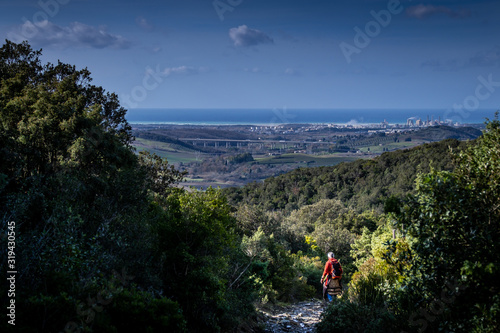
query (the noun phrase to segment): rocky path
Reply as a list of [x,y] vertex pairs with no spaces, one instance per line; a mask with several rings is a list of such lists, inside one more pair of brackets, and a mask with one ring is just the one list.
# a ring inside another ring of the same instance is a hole
[[307,302],[302,302],[269,311],[261,310],[266,319],[266,325],[265,332],[273,333],[290,332],[294,333],[297,332],[314,332],[314,325],[320,321],[320,315],[325,307],[320,300],[315,299]]

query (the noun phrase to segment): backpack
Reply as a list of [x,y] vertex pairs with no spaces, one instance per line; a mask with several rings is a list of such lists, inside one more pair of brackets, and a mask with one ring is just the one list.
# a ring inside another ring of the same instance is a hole
[[332,263],[333,275],[334,276],[339,276],[339,278],[342,274],[342,269],[339,262],[337,261],[336,261]]

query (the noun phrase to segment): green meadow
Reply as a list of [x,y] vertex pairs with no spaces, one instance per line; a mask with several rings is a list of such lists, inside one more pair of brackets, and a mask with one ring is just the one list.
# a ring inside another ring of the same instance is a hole
[[283,154],[283,155],[260,158],[255,159],[258,163],[263,164],[281,164],[298,163],[302,163],[313,166],[332,166],[344,162],[348,162],[353,161],[359,158],[359,157],[344,156],[340,154],[325,155],[315,156],[317,155],[297,154]]
[[187,163],[195,161],[198,159],[202,158],[200,153],[173,144],[139,138],[136,138],[133,144],[137,151],[138,152],[146,150],[167,159],[169,163]]

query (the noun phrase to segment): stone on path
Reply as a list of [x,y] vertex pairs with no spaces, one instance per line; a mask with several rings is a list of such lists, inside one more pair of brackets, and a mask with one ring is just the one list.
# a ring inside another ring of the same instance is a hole
[[320,321],[320,316],[326,306],[319,300],[310,300],[312,301],[292,304],[283,308],[275,309],[270,311],[260,310],[266,316],[266,325],[265,332],[273,333],[290,332],[294,333],[303,332],[315,332],[314,325]]

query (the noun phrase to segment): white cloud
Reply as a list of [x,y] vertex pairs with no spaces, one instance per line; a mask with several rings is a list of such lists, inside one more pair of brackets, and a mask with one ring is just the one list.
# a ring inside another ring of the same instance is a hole
[[146,31],[153,31],[155,27],[154,26],[153,24],[152,24],[146,19],[142,16],[138,16],[135,21],[137,25]]
[[298,70],[291,68],[287,68],[284,72],[284,74],[294,76],[299,76],[301,74]]
[[[356,126],[360,124],[360,122],[359,121],[355,119],[351,119],[350,121],[346,123],[347,125]],[[361,116],[360,120],[363,121],[363,119]]]
[[500,46],[495,46],[494,48],[487,51],[478,52],[472,57],[468,61],[468,66],[491,67],[495,67],[500,66]]
[[35,25],[31,21],[27,21],[15,30],[8,33],[8,37],[13,40],[19,42],[23,40],[28,40],[32,43],[43,46],[74,47],[88,47],[101,49],[104,48],[111,48],[124,49],[129,48],[131,43],[123,37],[119,35],[115,35],[107,32],[105,27],[94,27],[78,22],[72,22],[68,27],[59,26],[48,21],[44,20]]
[[421,67],[426,67],[431,69],[434,71],[455,71],[463,67],[463,63],[462,65],[457,59],[450,59],[446,61],[437,60],[433,59],[435,60],[428,60],[421,63]]
[[418,19],[423,19],[430,16],[437,14],[444,14],[452,18],[463,18],[471,16],[471,11],[465,9],[457,11],[447,7],[443,6],[439,6],[427,5],[421,4],[407,8],[406,13],[408,16],[417,18]]
[[263,32],[259,30],[249,28],[245,25],[242,25],[236,28],[231,28],[229,31],[229,36],[233,41],[235,46],[240,46],[244,47],[253,46],[261,44],[270,44],[275,43],[273,39]]
[[262,69],[258,67],[254,67],[252,68],[245,68],[244,71],[246,72],[257,73],[261,73],[262,71]]
[[495,46],[495,47],[486,51],[482,51],[478,52],[472,56],[465,59],[450,59],[445,61],[441,60],[428,60],[421,63],[421,67],[426,67],[435,71],[454,71],[461,70],[466,68],[475,67],[496,67],[500,66],[500,46]]
[[161,73],[163,76],[168,77],[172,75],[191,75],[203,73],[208,72],[209,69],[206,67],[200,67],[184,66],[181,66],[177,67],[169,67],[164,69]]
[[157,53],[162,51],[163,49],[163,48],[159,46],[155,46],[150,50],[154,53]]

